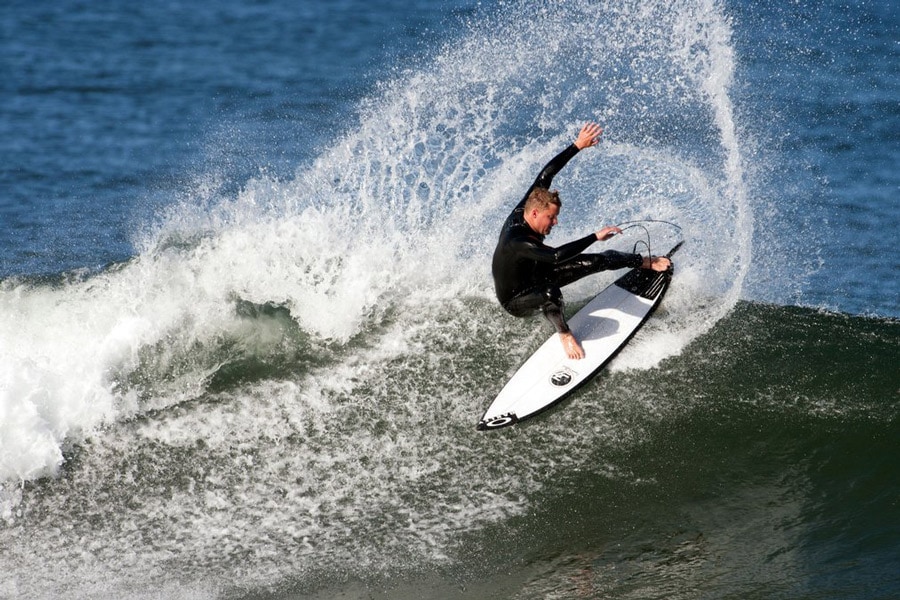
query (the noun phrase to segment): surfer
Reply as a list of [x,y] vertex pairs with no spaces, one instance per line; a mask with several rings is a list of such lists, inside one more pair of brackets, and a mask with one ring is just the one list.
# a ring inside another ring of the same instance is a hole
[[545,245],[543,240],[557,223],[561,205],[558,191],[549,189],[553,178],[580,150],[598,144],[603,129],[595,123],[587,123],[580,131],[575,141],[554,158],[544,167],[523,198],[510,214],[503,225],[492,262],[492,270],[497,298],[505,310],[516,317],[526,317],[539,312],[556,328],[568,357],[574,359],[585,358],[584,350],[567,325],[563,312],[564,305],[561,288],[591,274],[604,270],[640,267],[662,272],[672,265],[667,257],[648,257],[611,250],[600,253],[583,253],[595,241],[605,241],[622,232],[618,227],[608,226],[586,236],[555,248]]

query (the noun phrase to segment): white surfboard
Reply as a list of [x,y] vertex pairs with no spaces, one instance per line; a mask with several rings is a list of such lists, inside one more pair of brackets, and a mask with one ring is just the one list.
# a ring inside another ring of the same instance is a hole
[[[585,358],[577,360],[567,358],[558,335],[554,333],[519,369],[500,392],[484,414],[477,426],[479,430],[493,429],[510,425],[537,414],[559,402],[586,383],[615,356],[643,325],[660,303],[671,281],[672,271],[658,272],[646,269],[633,269],[603,290],[567,322],[585,351]],[[666,256],[670,256],[681,246],[680,242]]]

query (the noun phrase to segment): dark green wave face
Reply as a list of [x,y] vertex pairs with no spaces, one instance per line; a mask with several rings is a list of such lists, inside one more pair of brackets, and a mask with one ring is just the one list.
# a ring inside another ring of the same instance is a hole
[[[584,449],[590,465],[562,475],[559,488],[546,494],[535,512],[510,526],[520,547],[524,547],[534,583],[523,597],[536,598],[565,589],[581,589],[584,597],[657,597],[856,598],[880,597],[900,584],[897,537],[899,523],[897,451],[900,438],[900,374],[900,322],[762,305],[742,304],[724,321],[679,356],[646,373],[620,373],[596,385],[594,401],[600,403],[628,444],[595,438]],[[578,412],[582,398],[571,402]]]
[[[340,372],[340,360],[310,366],[292,350],[236,361],[196,399],[122,423],[71,447],[61,475],[28,484],[15,516],[2,531],[4,564],[72,564],[86,570],[85,547],[95,564],[127,566],[128,556],[140,556],[177,578],[218,593],[209,573],[245,573],[231,591],[241,598],[260,577],[280,591],[247,597],[293,597],[319,590],[326,598],[362,589],[391,589],[390,597],[484,597],[485,589],[504,597],[542,598],[576,589],[618,597],[868,597],[880,584],[896,590],[897,499],[898,379],[896,371],[900,322],[743,302],[711,331],[653,369],[609,370],[554,409],[526,423],[488,434],[474,431],[474,420],[520,359],[504,352],[530,325],[472,330],[471,323],[436,313],[428,338],[433,355],[389,357],[338,386],[325,380],[318,404],[303,403],[306,391],[289,382],[272,380],[259,364],[283,361],[310,375],[304,386],[314,386],[319,374]],[[278,314],[246,313],[262,326]],[[409,343],[426,343],[414,333]]]

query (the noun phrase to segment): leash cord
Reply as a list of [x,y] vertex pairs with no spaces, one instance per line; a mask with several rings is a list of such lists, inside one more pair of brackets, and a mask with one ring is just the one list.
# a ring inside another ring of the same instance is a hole
[[675,228],[680,233],[682,228],[678,225],[669,221],[657,219],[641,219],[639,220],[626,221],[617,225],[623,232],[628,229],[635,228],[642,228],[646,236],[646,240],[638,240],[633,247],[633,253],[638,254],[638,246],[642,244],[646,249],[648,256],[652,258],[650,232],[642,223],[662,223]]

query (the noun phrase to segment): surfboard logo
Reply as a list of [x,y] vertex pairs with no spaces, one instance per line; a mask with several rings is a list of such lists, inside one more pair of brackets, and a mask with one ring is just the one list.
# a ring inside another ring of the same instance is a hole
[[567,369],[563,369],[555,372],[550,376],[550,381],[554,386],[563,387],[569,384],[572,380],[574,374],[571,370]]
[[482,420],[478,425],[477,429],[481,430],[498,428],[517,423],[518,419],[514,413],[510,412],[492,418],[488,420]]

